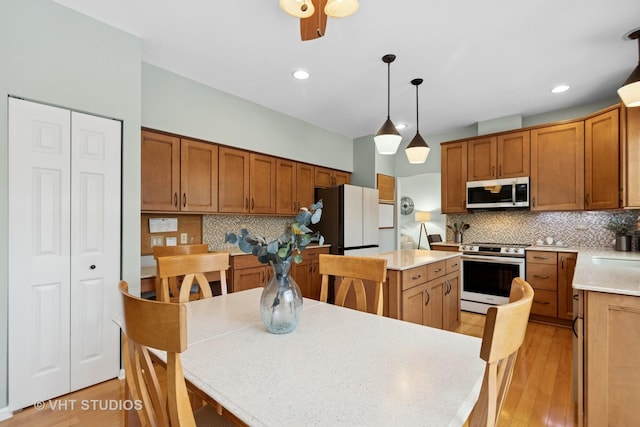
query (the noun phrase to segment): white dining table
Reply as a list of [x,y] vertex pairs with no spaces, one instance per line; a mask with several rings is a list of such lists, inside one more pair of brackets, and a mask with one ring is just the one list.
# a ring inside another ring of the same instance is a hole
[[[268,332],[261,321],[259,307],[261,288],[186,303],[188,348],[181,356],[185,378],[202,393],[220,404],[249,426],[460,426],[465,422],[478,397],[482,382],[485,364],[479,357],[481,339],[362,312],[308,299],[304,300],[301,319],[296,329],[289,334],[277,335]],[[164,359],[164,352],[154,351],[159,358]]]

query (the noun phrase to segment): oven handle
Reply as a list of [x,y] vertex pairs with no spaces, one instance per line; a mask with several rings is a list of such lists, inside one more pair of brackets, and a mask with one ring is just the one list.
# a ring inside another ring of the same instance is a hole
[[495,263],[503,264],[524,265],[525,263],[525,258],[519,258],[500,256],[493,256],[471,255],[464,255],[461,257],[462,261],[481,261]]

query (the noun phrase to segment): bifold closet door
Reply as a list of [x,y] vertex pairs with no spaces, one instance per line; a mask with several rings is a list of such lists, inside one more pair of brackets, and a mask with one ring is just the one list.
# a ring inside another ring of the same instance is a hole
[[101,118],[9,97],[9,388],[9,404],[12,409],[18,409],[117,376],[119,369],[119,328],[112,322],[118,303],[117,283],[120,276],[120,176],[121,122]]

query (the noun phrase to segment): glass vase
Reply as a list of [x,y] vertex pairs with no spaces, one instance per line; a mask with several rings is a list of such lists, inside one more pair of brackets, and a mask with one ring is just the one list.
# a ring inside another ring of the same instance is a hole
[[285,334],[291,332],[296,328],[301,316],[303,300],[301,292],[297,284],[292,277],[289,276],[291,261],[287,260],[280,263],[271,264],[274,270],[274,274],[272,278],[263,290],[260,302],[261,318],[268,331],[275,334]]

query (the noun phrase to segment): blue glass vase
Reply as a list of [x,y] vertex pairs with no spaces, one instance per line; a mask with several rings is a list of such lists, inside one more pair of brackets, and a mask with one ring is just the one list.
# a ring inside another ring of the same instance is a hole
[[294,330],[299,322],[301,316],[303,300],[301,292],[297,284],[289,274],[291,264],[291,260],[286,260],[280,263],[271,263],[275,274],[265,287],[261,296],[260,305],[262,320],[268,331],[275,334],[285,334]]

